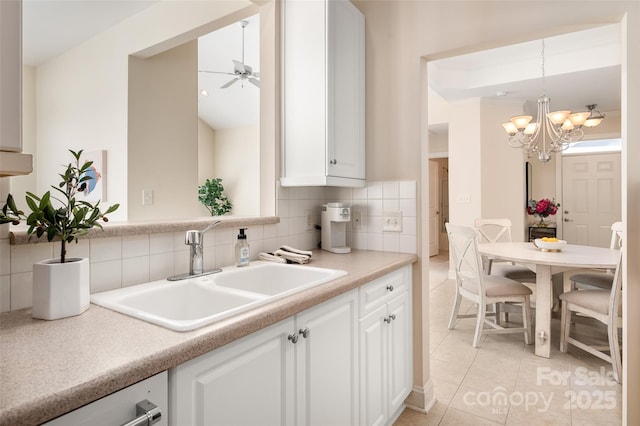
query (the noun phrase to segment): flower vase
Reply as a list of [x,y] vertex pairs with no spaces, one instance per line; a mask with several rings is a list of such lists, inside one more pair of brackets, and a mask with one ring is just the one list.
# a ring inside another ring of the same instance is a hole
[[548,224],[544,221],[544,217],[540,216],[540,219],[538,223],[537,222],[537,227],[547,227]]

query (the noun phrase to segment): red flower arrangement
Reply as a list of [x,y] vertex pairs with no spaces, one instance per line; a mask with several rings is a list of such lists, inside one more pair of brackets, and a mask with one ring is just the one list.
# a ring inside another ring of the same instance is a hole
[[551,200],[545,198],[538,201],[534,200],[529,200],[527,204],[527,214],[536,216],[540,218],[540,222],[543,223],[544,219],[550,215],[555,215],[557,211],[560,204],[555,201],[555,199]]

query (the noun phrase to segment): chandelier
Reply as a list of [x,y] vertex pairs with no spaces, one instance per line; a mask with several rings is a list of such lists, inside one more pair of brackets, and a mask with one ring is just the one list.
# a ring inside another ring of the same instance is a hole
[[[579,141],[583,138],[584,134],[582,127],[596,127],[605,116],[595,109],[596,104],[586,105],[588,111],[575,113],[568,110],[550,112],[550,100],[543,89],[543,96],[537,100],[537,114],[536,121],[532,122],[533,116],[514,116],[509,121],[502,124],[509,137],[509,146],[522,149],[528,155],[536,152],[539,161],[545,163],[549,161],[552,153],[562,151],[568,147],[569,143]],[[544,86],[545,71],[544,40],[542,40],[542,77]]]

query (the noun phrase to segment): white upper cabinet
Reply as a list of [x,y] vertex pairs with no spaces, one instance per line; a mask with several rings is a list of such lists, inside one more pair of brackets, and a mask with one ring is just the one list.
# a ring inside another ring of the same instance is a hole
[[365,62],[364,17],[348,0],[282,0],[283,115],[282,174],[282,186],[326,186],[363,187],[365,183]]
[[22,15],[22,2],[18,0],[0,0],[0,177],[29,174],[32,170],[32,155],[21,154],[22,148]]

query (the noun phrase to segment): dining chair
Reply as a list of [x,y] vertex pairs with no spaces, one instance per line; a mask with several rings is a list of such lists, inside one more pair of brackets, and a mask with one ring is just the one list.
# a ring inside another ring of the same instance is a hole
[[[572,289],[579,288],[584,288],[584,286],[590,286],[587,288],[598,288],[608,290],[611,288],[614,277],[614,271],[595,272],[586,272],[572,275],[570,278]],[[619,249],[622,244],[622,222],[614,222],[611,227],[611,232],[610,249]]]
[[[476,318],[476,325],[472,347],[476,348],[480,346],[480,339],[483,334],[523,333],[527,344],[533,343],[531,336],[531,321],[530,298],[532,291],[522,283],[502,276],[485,274],[481,257],[478,251],[478,237],[474,228],[446,223],[452,259],[455,265],[456,283],[456,295],[448,327],[454,330],[457,318]],[[490,321],[485,317],[490,316],[495,316],[495,312],[487,312],[487,305],[505,302],[522,303],[523,327],[503,328],[496,320]],[[463,297],[477,304],[478,308],[476,314],[459,314],[461,301]],[[484,329],[485,324],[489,325],[491,329]]]
[[[621,383],[621,362],[620,347],[618,339],[618,320],[622,287],[622,247],[613,277],[613,283],[608,290],[599,289],[587,290],[574,290],[564,293],[560,297],[562,303],[561,312],[561,325],[560,348],[561,352],[567,353],[569,345],[573,345],[612,364],[614,377],[617,382]],[[571,313],[578,313],[595,319],[607,326],[608,340],[608,346],[599,346],[588,344],[570,336],[571,322]]]
[[[478,233],[479,243],[512,242],[511,229],[512,222],[508,218],[486,219],[478,218],[474,220],[474,227]],[[522,282],[535,284],[536,280],[535,272],[524,266],[517,265],[512,262],[485,257],[485,271],[489,275],[496,275],[501,276]]]

